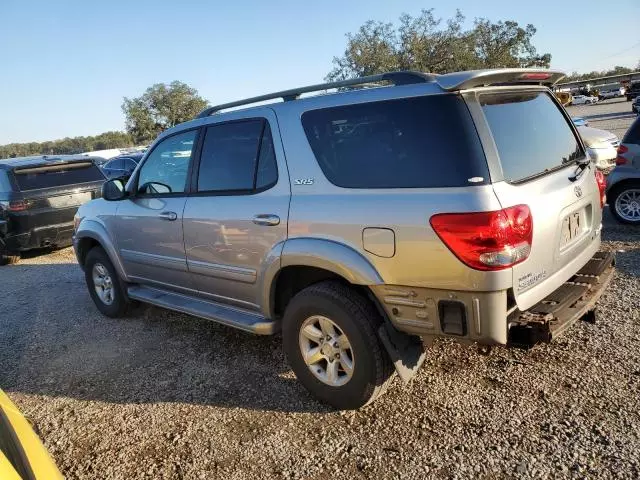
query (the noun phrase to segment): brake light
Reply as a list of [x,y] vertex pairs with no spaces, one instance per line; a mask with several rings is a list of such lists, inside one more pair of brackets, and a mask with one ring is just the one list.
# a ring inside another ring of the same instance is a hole
[[595,176],[599,191],[600,195],[600,202],[601,208],[605,206],[606,200],[606,193],[605,195],[606,187],[606,179],[603,173],[599,170],[595,170]]
[[626,158],[621,156],[623,154],[627,152],[629,148],[624,145],[619,145],[617,149],[617,156],[615,160],[616,165],[623,165],[627,163],[627,159]]
[[497,211],[465,213],[438,214],[431,217],[430,224],[438,236],[459,260],[474,269],[487,271],[504,269],[522,262],[528,258],[531,250],[533,231],[533,220],[529,207],[525,205],[518,205]]
[[14,201],[6,201],[0,202],[0,207],[9,212],[17,212],[24,211],[30,208],[32,202],[25,200],[18,200]]
[[540,72],[538,73],[526,73],[522,74],[519,78],[523,80],[545,80],[550,78],[552,74],[548,73]]

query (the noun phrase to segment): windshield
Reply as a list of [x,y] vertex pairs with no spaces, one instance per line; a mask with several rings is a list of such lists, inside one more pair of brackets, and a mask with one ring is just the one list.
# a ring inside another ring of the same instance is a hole
[[516,92],[484,94],[480,96],[480,102],[495,141],[505,180],[512,182],[518,182],[561,167],[580,159],[585,158],[585,154],[570,125],[548,93],[542,91],[532,92]]

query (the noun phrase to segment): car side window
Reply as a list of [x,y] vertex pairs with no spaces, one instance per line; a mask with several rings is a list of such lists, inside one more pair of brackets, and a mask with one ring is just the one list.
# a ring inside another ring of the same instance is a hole
[[114,159],[110,161],[103,167],[106,169],[119,169],[119,170],[123,169],[123,163],[122,159]]
[[0,170],[0,193],[8,193],[12,191],[12,188],[11,183],[9,179],[8,174],[5,170]]
[[163,140],[155,147],[141,167],[137,183],[138,193],[144,194],[185,193],[190,160],[192,156],[197,135],[197,130],[191,130],[173,135]]
[[137,163],[133,160],[130,158],[125,158],[124,161],[124,169],[133,171],[137,165]]
[[277,169],[275,163],[275,155],[270,130],[266,121],[261,119],[225,123],[213,125],[207,128],[203,144],[198,176],[198,192],[250,192],[258,188],[264,188],[274,183],[277,178]]

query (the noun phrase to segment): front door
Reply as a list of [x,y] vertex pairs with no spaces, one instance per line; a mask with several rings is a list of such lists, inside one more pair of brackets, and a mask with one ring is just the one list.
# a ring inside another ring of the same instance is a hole
[[211,125],[203,131],[204,138],[198,170],[194,183],[194,192],[187,200],[184,215],[185,244],[188,267],[200,294],[210,299],[254,310],[259,310],[260,298],[259,277],[263,268],[286,238],[290,188],[281,144],[277,140],[279,136],[270,134],[276,127],[274,114],[265,112],[265,117],[272,117],[271,126],[268,118],[255,118]]
[[117,243],[126,273],[133,281],[182,290],[191,290],[192,286],[186,263],[183,232],[183,214],[186,201],[189,172],[198,130],[189,130],[168,137],[159,142],[145,159],[134,182],[134,192],[130,198],[122,201],[117,213]]

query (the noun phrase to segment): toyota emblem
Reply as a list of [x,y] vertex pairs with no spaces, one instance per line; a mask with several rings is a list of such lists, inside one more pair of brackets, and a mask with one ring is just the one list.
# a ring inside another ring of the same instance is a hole
[[574,189],[574,191],[577,197],[581,197],[582,195],[582,191],[580,187],[579,186],[575,186]]

